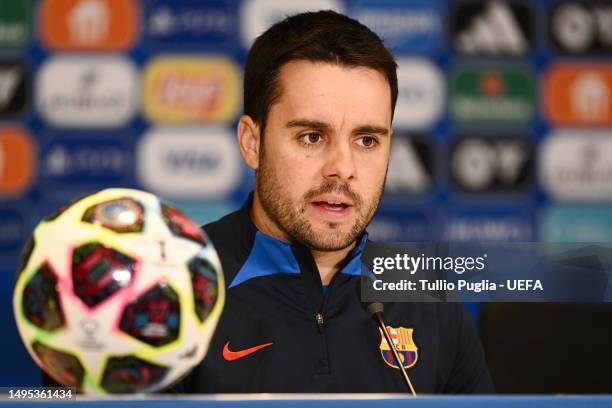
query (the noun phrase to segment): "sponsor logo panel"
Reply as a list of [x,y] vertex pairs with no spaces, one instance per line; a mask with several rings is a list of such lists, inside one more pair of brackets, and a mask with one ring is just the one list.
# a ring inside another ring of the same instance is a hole
[[238,18],[235,6],[226,1],[212,1],[202,2],[198,0],[183,0],[179,2],[168,0],[152,0],[146,9],[146,36],[157,45],[181,46],[190,45],[201,47],[205,46],[222,47],[233,41],[238,35]]
[[96,51],[116,51],[125,50],[131,47],[140,29],[138,19],[140,11],[136,0],[42,0],[39,11],[40,15],[39,23],[41,39],[51,49],[61,51],[81,50]]
[[23,112],[26,108],[29,102],[29,94],[30,82],[28,73],[26,68],[23,64],[16,62],[0,62],[0,117],[15,115]]
[[122,57],[90,56],[58,56],[46,62],[39,72],[36,90],[36,96],[38,108],[45,119],[54,125],[72,127],[119,127],[131,120],[136,111],[138,99],[137,74],[133,64],[127,59]]
[[21,205],[20,211],[13,206],[4,206],[0,206],[0,255],[17,252],[21,250],[22,245],[25,240],[29,226],[24,214],[29,213],[24,211],[23,207]]
[[0,47],[7,48],[11,48],[24,47],[30,39],[31,31],[31,27],[32,5],[30,0],[13,0],[9,1],[5,0],[0,3]]
[[385,195],[416,194],[424,194],[430,191],[433,186],[435,178],[434,172],[435,166],[435,151],[430,140],[424,136],[411,137],[402,133],[394,133],[385,188]]
[[488,208],[456,209],[448,209],[446,218],[443,223],[442,239],[451,242],[512,242],[531,241],[535,240],[536,235],[533,216],[534,208]]
[[45,186],[61,187],[61,189],[70,189],[111,185],[123,182],[132,172],[132,165],[133,161],[131,148],[126,141],[130,139],[129,135],[110,135],[106,133],[69,133],[63,132],[59,134],[53,133],[48,135],[49,142],[41,150],[40,178],[45,181]]
[[583,201],[607,201],[612,200],[612,150],[612,138],[609,131],[583,130],[561,130],[546,137],[542,146],[539,166],[541,183],[544,189],[555,198],[560,200]]
[[238,68],[230,59],[220,58],[180,57],[162,57],[151,62],[145,71],[143,82],[143,106],[146,117],[152,121],[169,123],[192,122],[226,122],[232,120],[238,112],[240,97],[240,73]]
[[454,50],[461,55],[470,56],[522,56],[530,52],[533,47],[534,30],[533,25],[533,14],[528,2],[518,1],[499,1],[470,1],[458,3],[451,14],[451,40]]
[[544,109],[550,121],[557,125],[583,125],[608,126],[612,125],[612,64],[592,65],[559,64],[549,70],[543,84]]
[[140,182],[146,187],[163,196],[180,199],[223,199],[237,188],[241,180],[242,170],[241,159],[232,133],[226,127],[205,127],[179,128],[170,127],[154,129],[142,138],[137,150],[138,174]]
[[436,51],[443,45],[443,36],[441,16],[442,12],[437,1],[415,0],[401,2],[391,1],[359,0],[351,4],[350,15],[377,33],[384,41],[386,46],[394,52],[431,52]]
[[229,201],[182,201],[173,201],[172,204],[174,205],[184,213],[198,225],[204,225],[211,222],[216,221],[227,214],[240,208],[240,205]]
[[395,211],[391,211],[380,208],[372,221],[369,225],[367,230],[371,240],[378,242],[420,242],[436,239],[435,231],[432,227],[433,219],[429,211],[416,209],[406,209]]
[[17,195],[23,192],[31,185],[34,175],[34,169],[36,157],[36,153],[34,143],[29,134],[23,129],[16,127],[2,127],[0,130],[0,196],[11,195]]
[[533,176],[533,148],[523,137],[465,137],[458,140],[451,148],[450,167],[452,183],[459,191],[469,193],[518,193],[525,192],[531,184]]
[[550,9],[548,23],[549,39],[553,48],[561,53],[577,55],[584,54],[602,54],[609,55],[612,51],[612,3],[605,1],[564,1],[558,3]]
[[397,60],[398,66],[398,98],[395,110],[394,125],[401,128],[422,130],[431,127],[442,116],[445,105],[445,79],[439,68],[427,59],[417,58],[401,58]]
[[533,117],[535,109],[535,102],[533,78],[531,71],[527,67],[513,66],[509,65],[496,67],[458,67],[452,72],[450,82],[450,109],[453,119],[465,125],[482,126],[497,126],[501,123],[506,125],[523,126],[527,125]]
[[295,0],[289,1],[267,0],[252,0],[243,2],[240,14],[241,39],[244,47],[249,49],[254,39],[275,23],[282,20],[288,16],[307,11],[328,10],[333,10],[340,13],[344,13],[344,8],[342,2],[335,0]]
[[542,237],[545,241],[554,242],[612,242],[612,208],[609,206],[585,205],[557,205],[549,207],[543,214],[542,219]]

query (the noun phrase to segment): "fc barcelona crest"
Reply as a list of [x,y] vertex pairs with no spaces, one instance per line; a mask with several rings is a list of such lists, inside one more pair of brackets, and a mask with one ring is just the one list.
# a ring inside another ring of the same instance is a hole
[[[386,326],[387,331],[396,349],[401,360],[402,365],[406,368],[412,367],[416,364],[418,357],[418,349],[412,338],[414,329],[401,327],[395,328],[390,326]],[[389,345],[381,330],[381,342],[379,347],[384,361],[388,365],[394,368],[399,369]]]

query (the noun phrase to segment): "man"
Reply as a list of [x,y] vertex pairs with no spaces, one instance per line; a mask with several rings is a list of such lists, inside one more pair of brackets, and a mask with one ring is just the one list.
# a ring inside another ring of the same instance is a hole
[[[357,21],[330,11],[294,15],[271,27],[256,40],[246,62],[244,85],[244,111],[237,128],[239,147],[246,164],[255,170],[255,188],[244,208],[204,227],[220,255],[228,288],[225,309],[205,359],[174,390],[185,392],[408,392],[397,367],[382,354],[381,333],[361,307],[355,288],[359,280],[361,255],[367,240],[365,230],[381,201],[389,158],[393,111],[397,97],[396,63],[377,36]],[[485,393],[493,389],[477,334],[461,304],[387,304],[385,314],[389,327],[413,329],[412,340],[417,349],[406,366],[417,393]]]

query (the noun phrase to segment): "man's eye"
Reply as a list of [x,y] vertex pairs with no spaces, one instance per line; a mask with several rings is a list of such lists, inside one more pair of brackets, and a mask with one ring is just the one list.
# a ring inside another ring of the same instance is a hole
[[311,145],[319,143],[321,140],[321,135],[318,133],[310,132],[312,133],[303,134],[300,138],[303,143],[307,145]]
[[377,141],[374,137],[370,136],[363,136],[359,138],[360,143],[363,147],[370,148],[374,147],[376,145]]

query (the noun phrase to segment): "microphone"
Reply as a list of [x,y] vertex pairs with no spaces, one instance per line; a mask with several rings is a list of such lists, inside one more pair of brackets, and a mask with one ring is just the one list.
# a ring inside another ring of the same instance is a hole
[[416,397],[416,393],[413,387],[405,368],[401,362],[400,357],[390,336],[386,329],[386,325],[384,321],[384,305],[379,302],[375,302],[367,303],[361,302],[362,306],[368,315],[375,321],[382,332],[390,348],[397,363],[402,376],[412,395],[412,396]]

